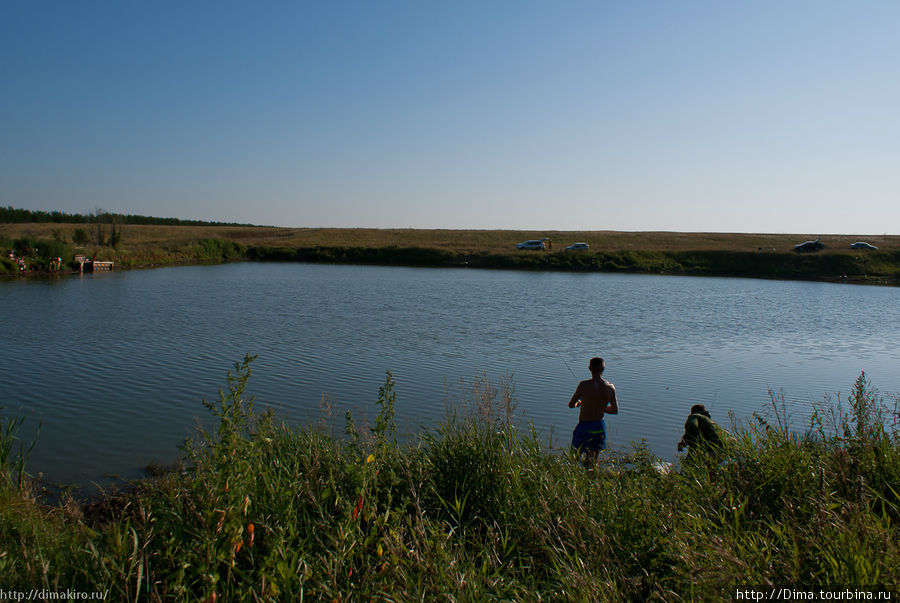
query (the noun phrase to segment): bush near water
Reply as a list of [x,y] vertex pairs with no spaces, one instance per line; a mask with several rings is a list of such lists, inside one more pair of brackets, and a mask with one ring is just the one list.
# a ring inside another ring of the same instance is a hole
[[16,446],[14,422],[5,421],[0,448],[4,479],[0,492],[0,574],[5,589],[100,590],[121,601],[394,600],[716,600],[731,597],[740,585],[896,587],[900,569],[900,441],[896,398],[892,406],[860,374],[849,398],[822,401],[802,434],[790,430],[782,401],[774,397],[771,412],[735,428],[721,464],[702,461],[683,465],[679,472],[660,473],[654,456],[640,444],[627,459],[608,459],[598,471],[586,471],[573,457],[553,449],[532,430],[519,431],[514,420],[515,401],[513,385],[477,379],[465,387],[473,411],[456,415],[405,443],[399,443],[394,420],[395,389],[390,372],[378,393],[375,423],[369,428],[347,413],[342,437],[331,433],[323,424],[288,427],[267,412],[257,413],[246,391],[253,358],[248,357],[228,374],[226,390],[206,405],[216,421],[185,444],[183,466],[99,502],[45,509],[30,498],[22,470],[27,452]]

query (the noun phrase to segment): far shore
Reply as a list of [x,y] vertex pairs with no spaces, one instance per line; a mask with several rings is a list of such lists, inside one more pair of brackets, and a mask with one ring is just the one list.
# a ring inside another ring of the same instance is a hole
[[[568,271],[623,272],[658,274],[723,276],[900,285],[900,235],[850,235],[586,231],[552,231],[254,227],[242,226],[188,226],[122,225],[117,245],[74,245],[76,229],[90,226],[81,224],[23,223],[0,225],[0,241],[11,246],[16,240],[51,241],[64,247],[70,257],[63,257],[68,269],[76,252],[98,260],[113,260],[118,268],[139,268],[243,260],[512,269]],[[826,248],[814,253],[795,253],[795,244],[819,238]],[[47,273],[48,258],[30,257],[30,274]],[[546,250],[517,250],[516,243],[543,238]],[[849,244],[865,240],[878,250],[852,250]],[[575,242],[588,243],[589,250],[565,251],[565,247]],[[7,259],[6,274],[16,275]]]

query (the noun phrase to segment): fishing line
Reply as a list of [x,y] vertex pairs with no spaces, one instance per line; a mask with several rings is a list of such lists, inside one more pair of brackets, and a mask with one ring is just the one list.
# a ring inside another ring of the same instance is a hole
[[563,361],[569,371],[572,375],[575,380],[578,381],[578,377],[576,376],[574,372],[570,367],[564,357],[563,360]]

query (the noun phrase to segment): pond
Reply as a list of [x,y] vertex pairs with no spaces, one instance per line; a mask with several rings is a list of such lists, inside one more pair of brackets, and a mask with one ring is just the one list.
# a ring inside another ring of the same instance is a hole
[[1,282],[0,352],[6,364],[0,400],[5,416],[25,416],[22,441],[37,440],[27,467],[55,483],[107,483],[111,475],[134,478],[147,463],[170,463],[179,457],[178,446],[208,414],[200,400],[216,399],[228,370],[247,353],[257,355],[248,389],[260,407],[273,407],[280,418],[294,423],[320,420],[323,399],[338,410],[331,425],[339,432],[345,409],[373,421],[378,390],[390,370],[396,380],[398,429],[407,435],[435,425],[462,396],[459,381],[511,379],[518,404],[517,417],[559,448],[567,446],[578,414],[566,406],[578,380],[588,378],[587,364],[592,355],[605,357],[606,377],[617,386],[621,412],[607,420],[610,446],[625,451],[642,438],[663,459],[672,460],[691,403],[705,403],[716,420],[727,426],[730,412],[743,421],[770,406],[770,391],[783,393],[789,414],[802,423],[814,402],[847,394],[861,370],[881,392],[900,392],[900,289],[822,283],[612,274],[588,274],[265,263],[238,263]]

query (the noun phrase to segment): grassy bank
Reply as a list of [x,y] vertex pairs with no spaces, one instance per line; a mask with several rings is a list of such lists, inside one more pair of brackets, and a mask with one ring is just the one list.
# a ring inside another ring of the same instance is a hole
[[[813,254],[796,254],[793,245],[814,235],[587,231],[580,232],[544,231],[480,231],[392,229],[298,229],[265,227],[120,225],[113,244],[75,244],[84,239],[77,224],[0,224],[0,247],[20,250],[32,267],[45,271],[53,257],[62,256],[68,263],[76,252],[101,260],[112,260],[125,268],[241,260],[267,260],[390,265],[474,267],[545,270],[625,272],[730,276],[865,282],[900,283],[900,236],[835,235],[823,237],[827,249]],[[553,241],[553,249],[541,252],[516,250],[515,245],[522,240],[548,237]],[[850,243],[863,238],[879,247],[878,251],[850,251]],[[589,252],[564,252],[564,247],[575,240],[590,243]],[[14,262],[1,260],[0,272],[17,273]]]
[[[24,498],[9,479],[0,491],[0,572],[5,588],[108,590],[113,600],[415,600],[648,600],[704,600],[730,598],[737,587],[861,587],[895,583],[900,571],[900,494],[900,442],[895,413],[861,376],[842,405],[821,406],[804,434],[790,432],[776,400],[772,417],[735,429],[722,464],[692,463],[675,473],[661,473],[653,467],[654,458],[639,446],[627,463],[612,461],[590,473],[572,459],[551,449],[530,431],[516,430],[512,390],[476,381],[467,397],[475,406],[404,445],[396,440],[393,384],[389,373],[376,401],[377,417],[369,427],[347,416],[345,436],[336,437],[320,426],[286,427],[269,414],[257,414],[245,394],[251,366],[249,358],[235,368],[220,399],[206,405],[217,421],[185,447],[184,467],[101,504],[47,511]],[[7,474],[14,465],[14,457],[3,457]]]

